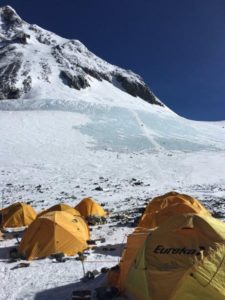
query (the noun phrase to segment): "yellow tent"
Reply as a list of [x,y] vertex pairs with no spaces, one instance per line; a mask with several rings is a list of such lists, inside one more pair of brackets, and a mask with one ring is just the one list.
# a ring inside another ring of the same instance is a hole
[[[194,214],[184,214],[171,217],[155,230],[149,231],[142,231],[142,238],[138,237],[141,233],[136,231],[130,237],[120,265],[120,273],[117,285],[122,293],[129,299],[135,300],[157,300],[161,299],[170,300],[197,300],[201,299],[208,300],[225,300],[225,224],[222,222],[211,217],[202,216]],[[137,244],[138,239],[141,242]]]
[[178,215],[189,213],[204,215],[209,216],[209,213],[205,210],[200,209],[188,203],[174,203],[176,204],[171,204],[168,206],[152,213],[149,213],[143,214],[138,226],[140,227],[152,229],[156,227],[157,227],[164,222],[169,218],[173,216]]
[[182,214],[187,213],[194,213],[209,216],[211,215],[209,211],[196,199],[189,196],[185,194],[180,194],[176,192],[170,192],[166,194],[155,198],[147,205],[147,206],[142,216],[138,226],[148,228],[153,228],[159,225],[166,220],[170,216]]
[[85,221],[81,217],[77,216],[73,216],[67,212],[57,211],[49,212],[38,218],[31,224],[25,233],[22,239],[21,243],[19,247],[19,251],[26,259],[31,260],[37,258],[42,258],[50,255],[54,253],[62,252],[66,254],[71,256],[76,254],[88,248],[87,241],[90,236],[88,227]]
[[106,213],[104,209],[96,202],[91,198],[89,197],[90,198],[85,198],[74,208],[80,212],[81,216],[85,217],[90,216],[106,216]]
[[36,218],[37,215],[35,211],[31,206],[26,204],[26,203],[17,202],[5,208],[0,211],[1,223],[1,227],[21,227],[30,225]]
[[186,204],[190,204],[195,208],[199,210],[205,211],[206,213],[210,214],[208,210],[196,199],[190,196],[185,194],[181,194],[177,192],[172,191],[161,196],[153,198],[149,203],[146,208],[145,213],[151,213],[157,211],[170,205],[171,204],[182,203]]
[[122,290],[122,288],[125,284],[126,279],[130,268],[139,250],[145,241],[147,237],[152,231],[152,230],[144,228],[136,228],[134,232],[128,236],[126,245],[124,248],[119,266],[119,269],[115,268],[113,268],[113,270],[108,272],[108,285],[110,286],[114,286]]
[[46,213],[54,211],[64,211],[71,214],[72,215],[76,216],[80,216],[80,214],[77,210],[70,206],[66,204],[60,203],[61,204],[57,204],[51,207],[46,210],[41,211],[38,215],[38,217],[39,217]]

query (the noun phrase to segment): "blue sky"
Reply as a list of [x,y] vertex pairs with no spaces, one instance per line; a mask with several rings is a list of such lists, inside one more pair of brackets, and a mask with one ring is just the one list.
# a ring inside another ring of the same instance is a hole
[[28,22],[35,23],[64,37],[78,39],[82,42],[94,53],[109,62],[134,71],[142,76],[151,89],[163,102],[180,115],[197,120],[225,120],[225,0],[81,0],[0,0],[1,6],[8,4],[15,8],[20,16]]

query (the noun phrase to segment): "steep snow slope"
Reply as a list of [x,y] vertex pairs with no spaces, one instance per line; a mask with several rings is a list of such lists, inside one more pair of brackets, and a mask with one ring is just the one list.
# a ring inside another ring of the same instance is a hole
[[[115,151],[127,153],[141,151],[151,152],[169,150],[193,151],[202,150],[223,150],[225,146],[224,128],[208,123],[191,121],[178,116],[167,108],[146,103],[139,98],[135,98],[119,90],[109,83],[95,80],[92,86],[77,93],[76,101],[68,100],[40,99],[36,100],[32,99],[28,100],[16,100],[0,101],[0,110],[59,110],[68,111],[80,114],[86,121],[81,123],[77,122],[76,114],[74,114],[74,124],[67,124],[67,128],[74,133],[78,132],[86,138],[81,144],[85,147],[94,149]],[[71,139],[71,147],[75,146],[75,140]],[[46,128],[45,132],[47,135],[48,124],[46,123]],[[91,142],[87,143],[87,136]],[[65,164],[66,160],[67,154],[65,154]],[[4,127],[5,121],[2,125]]]

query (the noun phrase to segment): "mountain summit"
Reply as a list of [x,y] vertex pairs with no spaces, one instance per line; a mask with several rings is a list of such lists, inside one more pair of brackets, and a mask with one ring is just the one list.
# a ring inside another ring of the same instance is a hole
[[22,20],[11,6],[5,6],[0,9],[0,79],[1,83],[0,92],[0,99],[34,98],[47,98],[64,97],[66,95],[72,100],[76,94],[74,92],[93,86],[96,81],[105,81],[109,82],[117,88],[135,97],[139,97],[152,104],[162,105],[144,82],[141,77],[128,70],[124,70],[116,66],[112,65],[101,59],[88,50],[80,41],[64,39],[51,32],[45,30],[36,25],[32,25]]

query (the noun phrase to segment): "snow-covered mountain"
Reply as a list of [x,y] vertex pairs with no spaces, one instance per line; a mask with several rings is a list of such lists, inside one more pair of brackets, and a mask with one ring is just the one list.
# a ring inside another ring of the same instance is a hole
[[82,43],[77,40],[69,40],[62,38],[51,32],[45,30],[36,25],[31,25],[22,20],[10,6],[0,7],[0,79],[1,83],[0,90],[0,99],[11,99],[36,97],[37,98],[49,98],[53,97],[62,98],[74,98],[75,94],[74,90],[80,90],[89,87],[93,84],[93,79],[100,81],[107,81],[118,88],[134,96],[138,96],[150,103],[162,105],[139,76],[130,71],[126,71],[110,64],[101,59],[88,50]]

